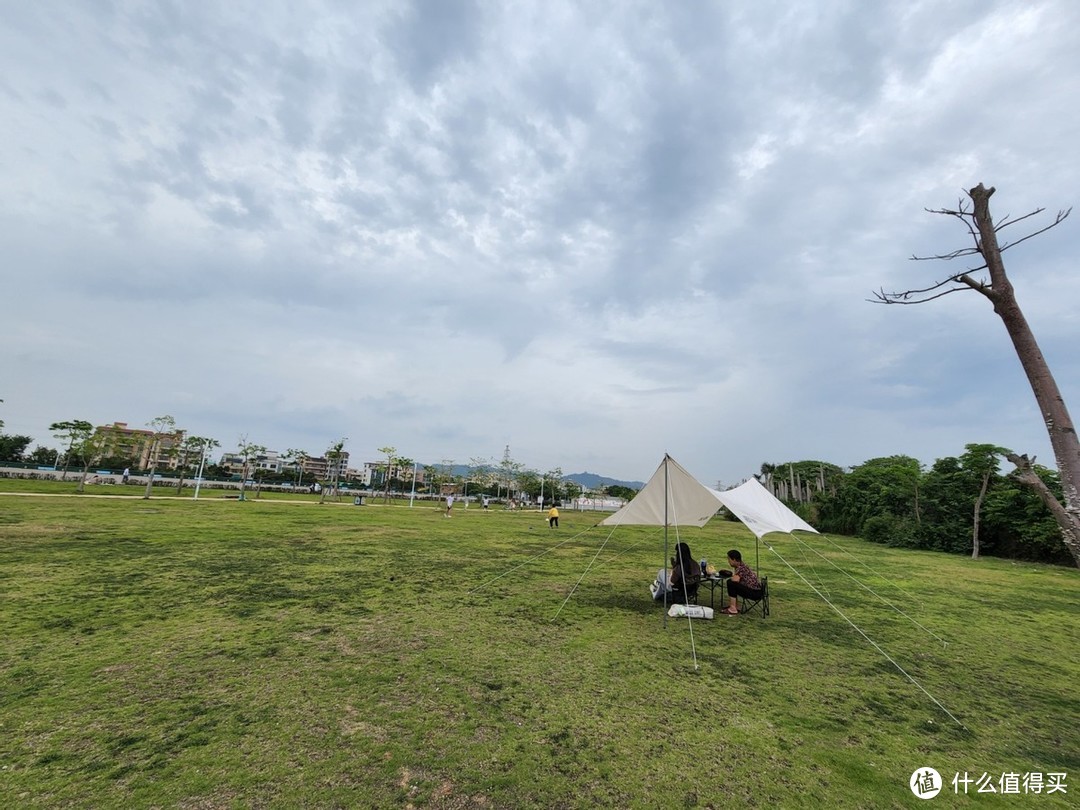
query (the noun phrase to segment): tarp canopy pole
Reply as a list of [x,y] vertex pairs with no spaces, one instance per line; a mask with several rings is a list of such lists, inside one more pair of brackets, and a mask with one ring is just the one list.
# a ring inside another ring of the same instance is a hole
[[668,536],[669,526],[669,504],[670,500],[669,495],[669,486],[668,463],[670,458],[666,452],[663,463],[664,469],[664,490],[665,494],[664,503],[664,548],[663,565],[665,574],[664,577],[664,601],[663,622],[666,627],[667,607],[668,609],[667,597],[669,582],[668,564],[669,556],[668,552],[669,548],[669,540]]

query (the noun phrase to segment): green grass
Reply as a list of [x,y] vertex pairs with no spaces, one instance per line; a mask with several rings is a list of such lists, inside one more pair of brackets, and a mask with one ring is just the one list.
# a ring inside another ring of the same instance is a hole
[[[906,785],[916,767],[933,766],[944,776],[1063,771],[1076,783],[1080,772],[1079,571],[1054,567],[890,549],[847,538],[803,540],[774,536],[773,547],[965,725],[961,728],[764,546],[761,569],[770,577],[773,615],[699,621],[663,620],[646,587],[662,560],[662,535],[654,528],[590,529],[599,516],[563,511],[559,532],[547,530],[540,514],[458,509],[450,521],[430,502],[413,509],[310,502],[32,497],[0,495],[0,805],[34,807],[757,807],[923,807]],[[733,545],[753,560],[754,538],[739,525],[714,520],[705,530],[681,530],[697,556],[719,562]],[[1069,796],[970,796],[979,807],[1069,807]],[[470,595],[466,591],[535,558]],[[2,481],[0,491],[13,492],[25,482]]]

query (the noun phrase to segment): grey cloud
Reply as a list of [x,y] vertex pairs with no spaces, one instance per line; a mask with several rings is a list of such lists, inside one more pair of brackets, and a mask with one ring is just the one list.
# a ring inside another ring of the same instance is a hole
[[447,0],[437,3],[414,3],[408,6],[396,25],[389,26],[385,32],[387,49],[396,55],[398,63],[417,91],[424,91],[437,82],[442,71],[456,60],[469,58],[480,44],[481,32],[480,6],[470,0]]
[[[619,8],[577,3],[265,6],[107,5],[55,15],[43,4],[13,8],[1,42],[0,122],[8,149],[0,246],[7,284],[23,304],[9,316],[29,340],[0,354],[24,379],[5,397],[4,420],[21,424],[65,393],[51,381],[59,375],[76,382],[95,418],[143,421],[176,405],[194,429],[315,450],[341,434],[370,449],[387,440],[421,460],[497,453],[509,441],[539,467],[578,459],[606,474],[644,478],[667,449],[701,476],[735,480],[761,463],[797,453],[853,464],[879,452],[954,452],[992,432],[1038,452],[1038,415],[1029,434],[1020,427],[1030,405],[999,323],[975,302],[947,300],[921,311],[875,308],[865,300],[873,289],[916,286],[944,269],[908,263],[908,255],[952,249],[967,237],[921,208],[953,204],[965,186],[984,180],[999,186],[1000,213],[1069,206],[1077,184],[1080,119],[1071,112],[1080,68],[1069,34],[1080,13],[1069,3],[960,2],[953,4],[627,4]],[[1072,222],[1006,256],[1071,397],[1077,318],[1064,305],[1075,238]],[[67,328],[88,305],[125,338],[126,355],[72,368],[70,351],[82,335]],[[183,327],[185,350],[167,373],[154,365],[154,341]]]

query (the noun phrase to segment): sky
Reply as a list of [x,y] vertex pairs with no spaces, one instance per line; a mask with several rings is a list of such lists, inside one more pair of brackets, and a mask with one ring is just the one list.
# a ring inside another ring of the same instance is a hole
[[[356,467],[386,446],[423,464],[511,457],[534,470],[588,471],[623,480],[646,480],[667,452],[708,486],[737,484],[768,463],[814,459],[846,467],[900,453],[930,464],[980,441],[1053,460],[1040,414],[1004,328],[986,299],[971,291],[915,307],[870,304],[873,291],[924,287],[964,267],[909,260],[972,245],[961,223],[926,210],[955,206],[980,182],[998,189],[990,203],[996,217],[1046,208],[1031,231],[1080,201],[1080,5],[1069,0],[916,2],[453,2],[131,2],[42,0],[7,4],[0,25],[0,414],[5,430],[55,448],[48,424],[73,419],[140,426],[166,413],[191,434],[319,454],[343,436]],[[1004,255],[1017,295],[1066,398],[1080,409],[1079,212]]]

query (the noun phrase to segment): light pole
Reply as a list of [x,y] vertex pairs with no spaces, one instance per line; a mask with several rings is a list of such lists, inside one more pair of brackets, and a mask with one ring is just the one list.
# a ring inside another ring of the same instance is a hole
[[196,480],[196,484],[193,499],[197,499],[198,498],[207,451],[209,442],[205,442],[203,446]]

